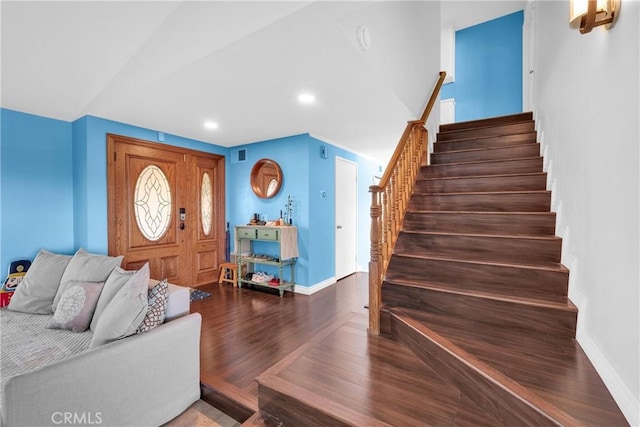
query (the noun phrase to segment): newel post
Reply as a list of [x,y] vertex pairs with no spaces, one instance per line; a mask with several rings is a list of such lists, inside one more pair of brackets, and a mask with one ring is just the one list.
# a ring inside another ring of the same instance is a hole
[[372,200],[370,209],[371,225],[370,238],[371,244],[369,268],[369,333],[375,335],[380,335],[380,320],[382,265],[381,264],[381,252],[382,248],[381,239],[381,213],[380,194],[382,190],[378,185],[372,185],[369,190],[372,196]]

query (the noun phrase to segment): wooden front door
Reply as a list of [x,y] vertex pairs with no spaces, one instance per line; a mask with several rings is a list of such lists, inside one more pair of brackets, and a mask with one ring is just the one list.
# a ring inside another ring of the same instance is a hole
[[108,209],[109,255],[124,255],[123,265],[124,269],[138,269],[148,261],[152,277],[157,279],[168,278],[171,283],[193,286],[214,282],[217,277],[220,262],[224,261],[225,252],[224,225],[224,157],[115,135],[107,135],[108,165]]

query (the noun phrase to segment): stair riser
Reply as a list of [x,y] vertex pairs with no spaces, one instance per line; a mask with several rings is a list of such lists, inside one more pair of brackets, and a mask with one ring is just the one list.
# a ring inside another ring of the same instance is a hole
[[431,164],[442,164],[491,160],[497,160],[521,158],[536,157],[540,155],[540,149],[539,144],[529,144],[525,145],[490,149],[454,152],[436,153],[431,155]]
[[395,316],[390,315],[391,327],[393,337],[408,348],[426,364],[441,376],[465,392],[468,397],[494,416],[496,420],[496,425],[504,425],[557,426],[556,422],[519,393],[520,389],[517,384],[511,384],[511,388],[500,381],[496,381],[494,372],[489,370],[485,372],[481,363],[470,363],[464,358],[446,347],[445,340],[433,333],[428,335],[405,323]]
[[549,295],[566,296],[568,287],[568,273],[564,271],[559,271],[498,265],[472,263],[468,262],[418,258],[394,255],[389,264],[386,275],[386,281],[390,282],[406,280],[439,283],[445,285],[451,289],[484,292],[506,296],[544,296]]
[[285,426],[308,425],[322,425],[341,426],[346,427],[350,425],[328,414],[300,401],[293,396],[286,393],[259,383],[258,388],[259,406],[261,411],[265,412],[281,421]]
[[382,288],[382,300],[384,305],[402,307],[434,313],[438,313],[461,317],[492,325],[511,328],[521,332],[529,331],[567,337],[574,337],[577,318],[577,313],[553,308],[534,306],[438,291],[429,289],[397,285],[385,282]]
[[448,141],[462,139],[474,138],[492,136],[498,136],[515,134],[530,133],[535,131],[535,126],[533,121],[529,122],[525,122],[491,127],[470,129],[448,132],[440,132],[437,136],[437,141]]
[[526,113],[521,113],[484,119],[463,122],[444,124],[439,126],[439,132],[448,132],[457,130],[470,129],[482,127],[495,126],[529,121],[533,120],[533,116],[532,112],[524,112]]
[[503,262],[507,263],[532,262],[539,262],[560,263],[562,243],[560,239],[544,239],[510,238],[450,235],[435,235],[401,232],[394,248],[394,254],[400,254],[421,255],[469,260]]
[[514,160],[498,161],[492,161],[476,163],[439,165],[426,166],[421,168],[418,179],[473,176],[490,175],[518,174],[527,173],[539,173],[543,172],[543,160],[541,157]]
[[528,133],[479,138],[472,138],[465,140],[459,140],[444,142],[438,142],[434,144],[434,153],[439,153],[462,150],[511,146],[526,143],[537,143],[537,133],[535,132]]
[[503,212],[548,212],[550,208],[551,197],[549,192],[543,192],[539,193],[520,193],[474,194],[454,194],[413,195],[410,200],[408,208],[412,210],[447,211]]
[[555,213],[537,214],[491,213],[480,214],[472,213],[431,212],[426,213],[408,211],[404,216],[403,229],[407,231],[418,231],[451,232],[475,234],[512,235],[549,236],[555,235],[555,227],[556,217]]
[[522,191],[545,190],[547,178],[545,173],[531,175],[520,175],[481,177],[473,177],[425,180],[417,180],[414,189],[414,194],[427,193],[445,193],[468,192],[497,191]]

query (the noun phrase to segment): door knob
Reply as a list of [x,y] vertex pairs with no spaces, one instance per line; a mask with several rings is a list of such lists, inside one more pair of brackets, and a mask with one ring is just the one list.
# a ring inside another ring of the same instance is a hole
[[341,225],[337,225],[337,229],[342,229],[342,226]]

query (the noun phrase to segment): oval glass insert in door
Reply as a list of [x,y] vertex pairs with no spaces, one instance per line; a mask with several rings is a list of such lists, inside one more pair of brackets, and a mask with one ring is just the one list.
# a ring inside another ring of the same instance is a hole
[[159,241],[167,231],[171,222],[172,202],[172,198],[170,186],[166,176],[158,166],[154,165],[149,165],[142,170],[137,180],[134,195],[135,216],[138,227],[144,237],[151,241]]
[[212,185],[210,176],[208,172],[203,173],[201,187],[201,219],[204,235],[209,236],[212,230],[213,202]]

